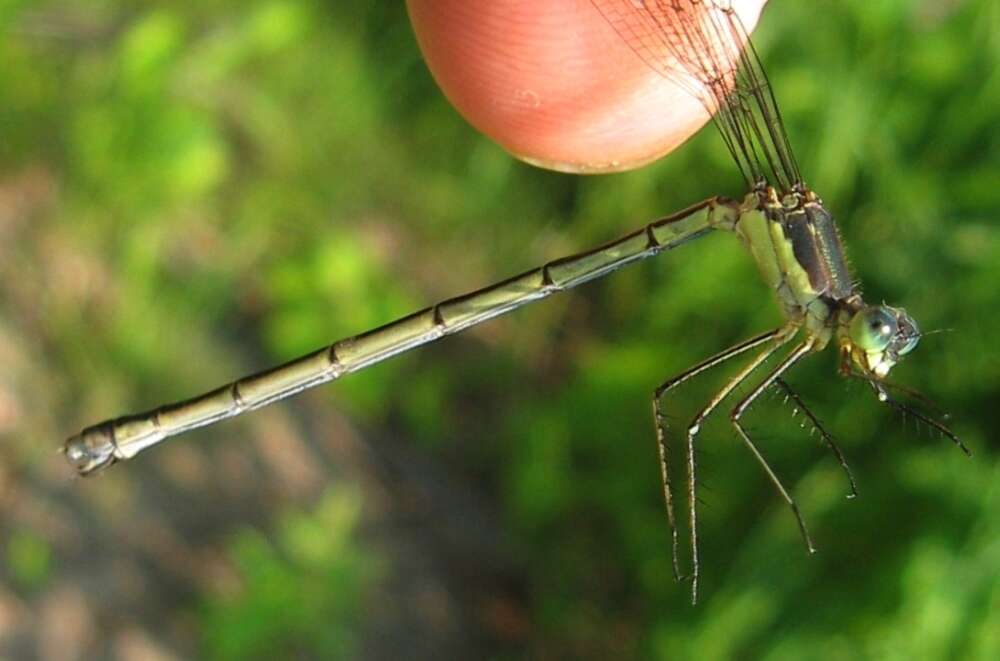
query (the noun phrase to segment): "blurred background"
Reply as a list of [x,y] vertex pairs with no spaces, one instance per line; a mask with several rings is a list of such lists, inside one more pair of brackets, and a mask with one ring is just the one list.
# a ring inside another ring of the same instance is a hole
[[[536,658],[996,659],[1000,654],[1000,467],[997,428],[1000,310],[1000,6],[987,0],[770,2],[755,35],[806,178],[837,214],[866,297],[905,306],[932,335],[892,375],[941,403],[975,458],[878,404],[864,386],[838,378],[834,351],[808,361],[790,380],[840,442],[859,482],[860,497],[850,502],[839,465],[777,397],[753,408],[750,427],[799,500],[820,552],[807,558],[790,513],[740,442],[718,420],[702,433],[702,602],[692,609],[687,585],[673,583],[649,400],[653,387],[704,356],[776,324],[779,311],[733,238],[712,237],[268,409],[180,438],[91,480],[72,479],[56,451],[66,436],[104,418],[181,399],[446,298],[609,239],[714,194],[741,195],[744,188],[718,137],[709,128],[666,159],[634,173],[596,177],[564,176],[520,164],[469,127],[443,99],[422,63],[402,3],[265,0],[153,3],[122,0],[84,3],[3,0],[0,8],[0,656],[25,659]],[[725,375],[704,378],[669,402],[673,418],[686,419]]]

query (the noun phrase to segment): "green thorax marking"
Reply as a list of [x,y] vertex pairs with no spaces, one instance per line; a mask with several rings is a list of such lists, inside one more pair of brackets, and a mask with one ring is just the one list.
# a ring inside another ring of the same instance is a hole
[[838,231],[832,216],[823,206],[819,198],[809,191],[792,192],[779,199],[773,188],[748,194],[743,203],[740,216],[735,230],[751,253],[765,281],[775,292],[786,316],[792,321],[802,324],[825,346],[837,321],[834,312],[857,297],[848,269]]

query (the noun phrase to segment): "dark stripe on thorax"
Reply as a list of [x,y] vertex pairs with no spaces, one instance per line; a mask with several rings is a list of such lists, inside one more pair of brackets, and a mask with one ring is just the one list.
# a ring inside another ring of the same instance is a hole
[[791,241],[795,258],[807,273],[813,289],[824,297],[839,301],[850,297],[854,292],[852,280],[848,269],[840,236],[832,215],[818,202],[809,201],[794,209],[785,211],[782,215],[781,222],[786,237]]

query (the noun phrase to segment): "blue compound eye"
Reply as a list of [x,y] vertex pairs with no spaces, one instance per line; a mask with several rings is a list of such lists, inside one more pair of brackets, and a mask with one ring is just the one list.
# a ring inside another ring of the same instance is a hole
[[[888,308],[880,306],[865,308],[858,312],[851,322],[849,332],[851,341],[865,352],[878,352],[886,350],[897,334],[899,329],[897,318]],[[912,345],[906,350],[912,350]],[[915,347],[915,338],[913,343]]]

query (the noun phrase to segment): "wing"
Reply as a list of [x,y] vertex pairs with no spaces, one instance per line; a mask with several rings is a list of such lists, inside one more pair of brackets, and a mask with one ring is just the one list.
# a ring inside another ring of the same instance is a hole
[[590,0],[605,19],[624,41],[648,66],[698,99],[711,114],[727,146],[749,185],[754,186],[770,182],[785,191],[802,182],[770,84],[747,32],[730,0]]

